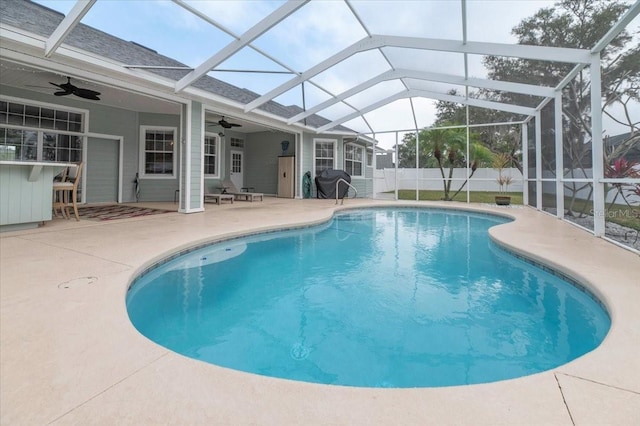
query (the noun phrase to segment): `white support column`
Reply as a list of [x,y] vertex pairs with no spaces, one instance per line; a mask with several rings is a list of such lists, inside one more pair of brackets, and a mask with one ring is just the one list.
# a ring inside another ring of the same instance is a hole
[[372,188],[371,199],[376,199],[376,179],[377,161],[376,148],[377,148],[375,131],[372,135],[372,162],[371,167],[372,165],[372,171],[371,178]]
[[181,143],[182,149],[181,180],[179,189],[181,204],[180,202],[179,212],[184,213],[194,213],[204,211],[204,158],[203,154],[204,148],[204,108],[202,104],[196,101],[190,101],[183,106],[183,117],[181,121],[183,130]]
[[395,184],[394,182],[395,190],[395,199],[397,202],[398,198],[398,165],[399,161],[398,142],[399,144],[398,137],[398,132],[396,132],[395,154],[394,164],[395,170],[394,176]]
[[591,56],[590,68],[591,76],[591,88],[592,140],[592,162],[593,186],[594,234],[602,237],[605,233],[605,191],[604,184],[601,180],[604,178],[602,126],[602,105],[601,82],[600,53],[593,53]]
[[561,219],[564,217],[564,176],[563,153],[563,138],[562,115],[562,93],[560,89],[555,95],[554,110],[555,145],[556,197],[556,216]]
[[523,205],[525,206],[529,205],[529,185],[528,178],[529,180],[528,157],[528,127],[527,123],[523,123],[521,126],[522,155],[522,162],[523,188]]
[[206,191],[205,186],[205,160],[204,156],[205,148],[205,109],[203,104],[199,104],[199,117],[197,123],[193,123],[198,126],[197,139],[194,143],[196,143],[198,147],[197,151],[198,155],[198,159],[193,161],[198,161],[199,177],[199,197],[197,207],[197,211],[204,211],[204,195]]
[[542,180],[542,144],[541,137],[542,133],[541,112],[537,111],[535,115],[535,142],[536,164],[536,207],[538,210],[542,210],[542,191],[543,185]]
[[191,131],[189,125],[191,121],[191,107],[190,103],[187,103],[182,106],[180,114],[180,143],[178,147],[180,166],[180,170],[178,176],[178,212],[183,213],[187,213],[188,206],[186,200],[188,200],[188,182],[191,171],[189,159],[191,151]]
[[419,201],[419,133],[417,129],[416,130],[416,160],[415,164],[416,170],[416,189],[415,193],[416,201]]
[[297,183],[296,181],[295,198],[298,199],[304,199],[304,193],[303,182],[304,178],[303,163],[304,154],[303,147],[303,139],[301,133],[295,133],[294,137],[295,143],[295,150],[296,158],[295,156]]
[[[470,122],[469,121],[469,107],[467,104],[465,109],[466,121],[466,165],[465,170],[467,182],[466,196],[467,195],[466,199],[467,203],[470,203],[470,185],[471,187],[469,168],[471,164],[470,153],[470,133],[469,126]],[[468,86],[466,89],[467,97],[468,95]],[[465,19],[466,22],[466,16]]]
[[191,129],[192,115],[192,105],[190,101],[182,107],[183,112],[182,127],[182,137],[180,143],[182,150],[182,162],[180,171],[182,179],[180,180],[179,195],[179,212],[184,213],[190,213],[190,195],[191,157],[191,139],[192,133]]
[[373,143],[372,141],[373,151],[372,164],[374,171],[377,169],[377,157],[376,152],[377,145],[375,141],[376,141],[376,136],[375,131],[373,134],[372,132],[372,137]]

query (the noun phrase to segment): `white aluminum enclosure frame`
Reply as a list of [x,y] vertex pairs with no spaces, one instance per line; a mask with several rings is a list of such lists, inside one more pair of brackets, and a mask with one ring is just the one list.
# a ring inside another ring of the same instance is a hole
[[[537,200],[536,208],[542,210],[542,185],[540,149],[540,112],[544,106],[553,101],[555,110],[556,190],[558,217],[562,214],[563,198],[561,107],[562,89],[586,67],[590,68],[593,90],[591,96],[592,126],[593,198],[595,212],[604,212],[604,173],[602,161],[603,150],[600,81],[600,53],[640,13],[640,0],[636,1],[619,20],[590,50],[468,41],[467,36],[467,0],[460,0],[462,36],[460,40],[452,40],[398,36],[391,34],[373,34],[350,0],[342,0],[367,36],[303,71],[297,70],[252,43],[286,19],[295,19],[295,13],[309,4],[310,0],[288,0],[240,35],[182,0],[170,0],[175,4],[232,37],[233,41],[216,52],[182,78],[170,86],[172,94],[159,87],[167,87],[167,81],[133,64],[118,64],[113,61],[96,62],[95,56],[85,55],[77,49],[65,46],[65,39],[99,0],[78,0],[70,12],[44,42],[6,25],[0,26],[0,40],[18,44],[23,43],[33,50],[41,50],[40,56],[0,48],[0,56],[20,59],[23,63],[46,67],[52,59],[51,65],[61,69],[67,59],[74,63],[83,62],[102,65],[107,72],[97,80],[110,81],[110,74],[119,76],[118,82],[130,78],[142,83],[147,82],[151,91],[156,90],[165,98],[172,98],[183,104],[185,98],[200,101],[207,99],[241,109],[245,112],[278,120],[294,129],[296,133],[304,131],[330,134],[337,126],[359,116],[369,128],[371,136],[377,133],[367,120],[366,114],[400,99],[409,99],[413,110],[412,98],[423,98],[453,102],[463,105],[499,110],[527,116],[522,128],[523,164],[528,164],[526,131],[531,120],[535,118],[536,174],[535,179]],[[243,106],[222,97],[193,87],[194,82],[245,48],[251,49],[279,66],[293,77]],[[576,64],[571,72],[565,76],[556,87],[548,87],[468,77],[468,54],[501,56]],[[387,60],[390,69],[337,95],[311,79],[359,53],[376,50]],[[464,56],[464,76],[395,67],[382,50],[387,47],[456,53]],[[303,111],[287,119],[267,114],[259,108],[283,93],[306,82],[328,95],[329,99]],[[536,108],[488,101],[469,97],[469,88],[491,89],[540,97],[540,102]],[[396,80],[402,84],[403,90],[358,109],[349,102],[349,98],[381,83]],[[337,104],[343,104],[354,111],[316,128],[304,124],[304,120],[313,114],[319,114]],[[465,96],[455,96],[412,87],[408,79],[428,82],[445,83],[465,87]],[[605,214],[595,215],[594,235],[604,236]],[[525,174],[524,196],[525,204],[529,201],[528,186],[529,176]]]

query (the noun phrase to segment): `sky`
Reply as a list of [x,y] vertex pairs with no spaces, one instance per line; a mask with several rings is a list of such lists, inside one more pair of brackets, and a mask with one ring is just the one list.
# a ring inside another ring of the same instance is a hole
[[[282,5],[284,1],[258,0],[185,0],[188,4],[216,20],[234,36],[229,35],[168,0],[98,0],[81,22],[127,40],[134,41],[194,68]],[[366,36],[366,32],[345,3],[337,0],[311,1],[256,40],[252,45],[279,61],[275,63],[248,46],[217,68],[223,70],[249,70],[274,71],[280,73],[210,72],[211,76],[262,94],[292,78],[291,70],[302,72]],[[404,67],[464,76],[464,55],[454,53],[384,48],[385,57],[377,50],[356,54],[341,64],[311,79],[321,88],[306,82],[303,100],[301,87],[295,88],[274,99],[285,105],[295,104],[309,108],[388,69],[390,60],[396,68]],[[370,33],[445,39],[462,39],[461,2],[453,0],[415,0],[409,1],[355,0],[350,3]],[[531,16],[540,8],[553,6],[554,0],[467,0],[467,40],[483,42],[516,43],[510,30],[524,18]],[[377,132],[376,137],[383,148],[391,148],[395,142],[395,134],[385,134],[380,132],[430,126],[435,118],[435,101],[415,98],[398,101],[366,114],[366,122],[359,118],[343,124],[361,133],[369,133],[368,123]],[[402,91],[405,87],[398,81],[390,81],[379,85],[347,100],[353,107],[362,108],[376,100]],[[486,72],[478,55],[468,55],[469,77],[486,78]],[[66,15],[74,5],[74,0],[35,0]],[[327,118],[335,119],[354,111],[348,106],[340,104],[320,113]],[[455,86],[433,83],[419,83],[422,89],[445,93]],[[606,120],[604,129],[611,134],[620,133],[610,120]],[[640,115],[640,108],[636,105],[632,113]],[[640,28],[637,17],[631,27]]]

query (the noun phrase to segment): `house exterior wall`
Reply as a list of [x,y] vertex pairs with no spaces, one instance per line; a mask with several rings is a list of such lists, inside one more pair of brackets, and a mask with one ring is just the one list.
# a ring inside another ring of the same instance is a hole
[[[123,157],[122,200],[125,202],[135,201],[135,186],[134,181],[136,173],[138,169],[139,153],[138,138],[139,140],[139,120],[138,113],[122,109],[107,107],[97,104],[91,104],[89,112],[89,131],[96,133],[114,135],[123,137]],[[85,171],[88,186],[92,178],[92,174],[89,166]]]
[[[278,156],[282,154],[281,142],[284,140],[290,141],[287,155],[295,155],[295,135],[278,132],[261,132],[249,134],[245,142],[245,155],[244,184],[248,187],[254,187],[256,192],[261,192],[265,194],[273,195],[277,194],[278,176]],[[296,173],[296,181],[298,178],[298,173]]]
[[[368,166],[364,166],[364,177],[352,177],[351,185],[355,187],[357,191],[357,197],[362,198],[371,198],[373,193],[373,172],[372,167]],[[353,197],[353,191],[350,190],[349,197]]]
[[[179,175],[181,168],[178,160],[175,162],[177,169],[173,178],[140,178],[140,201],[173,201],[175,192],[178,188],[179,182]],[[180,136],[180,115],[138,113],[138,123],[136,127],[136,134],[134,149],[137,150],[135,157],[139,160],[139,150],[140,126],[151,126],[176,127],[177,131],[175,143],[179,146]],[[138,172],[138,160],[134,165],[132,182],[136,172]],[[130,147],[125,139],[125,159]],[[176,148],[175,155],[179,157],[179,148]],[[124,177],[125,183],[129,180]]]
[[[334,169],[339,170],[344,170],[344,149],[345,141],[342,136],[323,134],[303,133],[303,158],[301,175],[307,171],[311,171],[312,177],[312,186],[311,197],[316,197],[317,191],[315,184],[314,165],[314,141],[318,139],[329,139],[336,140],[336,152],[335,165]],[[366,163],[366,157],[365,155],[364,177],[352,177],[351,185],[356,188],[358,197],[370,198],[373,194],[373,170],[371,166]],[[364,143],[356,143],[364,148],[366,153],[367,145]],[[349,196],[353,197],[353,191],[350,190]]]
[[[69,107],[88,111],[87,132],[91,134],[107,135],[123,138],[122,202],[136,201],[135,186],[136,173],[140,173],[139,186],[139,201],[173,201],[180,186],[180,174],[185,185],[189,185],[189,200],[183,199],[186,195],[186,187],[180,191],[181,205],[189,210],[202,208],[202,195],[203,191],[218,192],[223,180],[229,178],[230,162],[230,137],[244,139],[244,148],[232,147],[244,153],[244,186],[253,187],[255,191],[274,196],[277,192],[278,172],[277,158],[282,154],[281,141],[289,141],[288,155],[304,155],[296,160],[296,195],[302,197],[302,178],[306,171],[313,171],[314,139],[322,138],[336,140],[336,150],[335,169],[344,169],[344,142],[342,136],[310,133],[303,133],[301,141],[302,152],[296,152],[296,134],[282,131],[269,131],[246,134],[226,128],[220,142],[219,178],[203,178],[203,154],[202,103],[191,102],[190,120],[187,124],[186,106],[181,114],[176,105],[176,114],[161,114],[141,112],[106,106],[97,102],[87,102],[67,97],[59,97],[0,85],[1,93],[6,96],[19,99],[27,103],[33,101]],[[141,159],[140,142],[142,126],[176,127],[176,172],[174,177],[145,177],[139,168]],[[371,196],[371,168],[365,167],[366,178],[352,178],[352,184],[358,189],[358,196]],[[185,144],[180,143],[189,134],[192,141],[188,154],[190,162],[190,176],[184,176]],[[85,170],[87,191],[94,191],[101,186],[92,181],[91,170],[88,166]],[[87,194],[87,199],[93,202],[113,201],[112,193],[102,201],[100,193]],[[90,150],[95,138],[90,136],[86,148]],[[312,181],[312,198],[316,195],[315,183]],[[184,151],[181,165],[180,148]],[[204,181],[204,189],[200,187]]]
[[[135,201],[134,180],[139,167],[139,150],[140,126],[169,126],[176,127],[180,132],[180,114],[156,114],[139,112],[107,106],[92,102],[78,101],[70,97],[57,97],[32,91],[24,90],[9,86],[0,85],[0,93],[5,96],[19,99],[26,103],[32,101],[65,107],[69,107],[88,111],[87,132],[92,133],[123,137],[123,169],[122,198],[123,202],[130,202]],[[140,179],[140,201],[173,201],[175,191],[178,187],[178,178],[176,174],[175,179]],[[87,182],[87,187],[91,189],[91,170],[88,166],[85,171]],[[90,198],[95,200],[98,194],[94,194]],[[92,149],[89,144],[85,149]]]
[[119,140],[88,137],[87,160],[85,169],[90,168],[92,177],[86,181],[86,197],[83,199],[88,203],[101,202],[118,202],[118,180]]

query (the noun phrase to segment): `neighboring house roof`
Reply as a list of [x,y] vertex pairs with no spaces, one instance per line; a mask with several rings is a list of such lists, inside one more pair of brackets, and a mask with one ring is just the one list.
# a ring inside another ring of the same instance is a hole
[[[175,67],[188,67],[184,64],[132,41],[126,41],[84,24],[78,23],[64,40],[66,44],[104,57],[128,65],[162,66]],[[59,25],[64,18],[63,14],[28,0],[1,0],[0,5],[0,22],[45,37],[49,37]],[[261,96],[249,90],[237,87],[212,77],[205,75],[194,83],[194,87],[245,105]],[[283,118],[290,118],[304,110],[298,106],[284,106],[274,101],[270,101],[258,108],[264,111]],[[147,71],[175,81],[181,80],[190,70],[160,69],[148,69]],[[317,128],[330,122],[325,118],[314,114],[306,119],[307,126]],[[333,130],[352,133],[355,131],[343,126],[337,126]]]
[[[631,133],[620,134],[613,136],[608,136],[603,138],[603,142],[606,150],[611,151],[615,149],[621,145],[621,144],[631,140]],[[627,160],[632,161],[640,162],[640,134],[636,133],[633,139],[630,143],[629,149],[623,155]]]
[[[636,133],[632,139],[631,133],[625,133],[623,134],[603,137],[603,143],[605,155],[608,155],[625,142],[629,141],[625,149],[620,152],[608,161],[612,162],[618,158],[623,157],[629,161],[635,161],[640,163],[640,133]],[[590,147],[586,151],[584,157],[581,162],[582,167],[592,167],[592,151]],[[565,153],[565,164],[572,164],[571,158]]]

